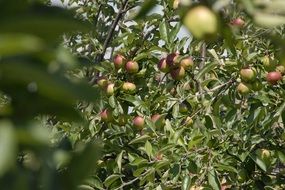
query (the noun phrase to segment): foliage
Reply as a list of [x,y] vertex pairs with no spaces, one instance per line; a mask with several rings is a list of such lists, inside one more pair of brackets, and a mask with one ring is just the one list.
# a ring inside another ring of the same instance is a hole
[[[275,84],[266,81],[267,73],[276,70],[284,75],[285,58],[283,53],[285,45],[284,36],[285,4],[282,0],[200,1],[168,0],[146,1],[133,0],[113,1],[94,1],[70,0],[69,4],[76,13],[75,17],[83,22],[73,19],[68,10],[25,3],[18,7],[2,2],[0,38],[0,63],[2,100],[1,105],[0,151],[3,155],[0,160],[1,187],[12,189],[35,187],[49,189],[180,189],[185,190],[200,189],[284,189],[285,136],[283,122],[285,118],[284,83],[281,79]],[[190,34],[181,37],[182,20],[187,19],[186,13],[198,5],[207,6],[219,22],[219,31],[213,35],[201,34],[198,39]],[[177,63],[184,58],[191,56],[194,64],[180,80],[174,80],[173,74],[161,72],[157,66],[161,58],[178,52],[179,56]],[[139,68],[138,73],[128,73],[125,68],[114,68],[113,57],[119,53],[128,61],[138,62]],[[245,81],[241,70],[251,68],[255,78]],[[63,45],[80,58],[76,61],[65,48],[57,46],[60,41],[58,36],[63,34]],[[97,80],[104,78],[111,84],[110,88],[98,85]],[[237,88],[241,83],[249,89],[247,93],[243,93]],[[95,142],[101,138],[102,156],[98,154],[99,146]],[[124,83],[132,84],[132,90],[121,89]],[[83,79],[88,79],[90,85],[78,83]],[[154,114],[160,114],[160,119],[154,120]],[[11,11],[19,11],[17,16]],[[104,120],[99,117],[107,114]],[[243,23],[236,19],[242,19]]]

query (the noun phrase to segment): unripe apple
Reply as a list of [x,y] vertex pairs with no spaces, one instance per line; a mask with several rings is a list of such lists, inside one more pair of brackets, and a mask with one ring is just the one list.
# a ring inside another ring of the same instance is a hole
[[163,72],[166,73],[170,71],[169,65],[166,63],[166,58],[164,58],[160,60],[158,64],[158,69]]
[[104,88],[108,85],[108,79],[105,77],[102,76],[97,79],[97,83],[99,87]]
[[170,72],[172,78],[175,80],[180,80],[184,78],[185,76],[185,69],[183,67],[179,67],[174,69]]
[[200,39],[204,39],[211,38],[217,34],[219,25],[217,16],[212,10],[205,6],[201,5],[200,5],[193,8],[188,11],[183,19],[184,24],[189,30],[194,37]]
[[252,83],[252,89],[255,91],[260,91],[262,88],[263,87],[261,82],[257,80],[256,81]]
[[108,84],[106,88],[106,92],[107,96],[112,96],[114,93],[114,85],[115,84],[111,83],[109,84]]
[[165,121],[164,116],[162,116],[159,114],[155,114],[151,116],[151,120],[155,125],[158,129],[159,128],[162,127],[165,123]]
[[179,111],[180,113],[184,113],[188,112],[188,107],[185,103],[181,103],[180,105],[179,103]]
[[166,62],[169,67],[170,68],[174,68],[179,67],[179,63],[178,59],[179,57],[179,53],[175,52],[177,53],[172,53],[168,55],[167,54],[166,61]]
[[261,159],[266,160],[270,159],[271,155],[270,151],[266,149],[261,149],[260,151],[260,155]]
[[103,109],[105,110],[101,111],[100,116],[102,121],[107,122],[111,122],[113,120],[112,113],[112,112],[107,109]]
[[128,61],[125,66],[126,71],[129,73],[134,74],[132,73],[137,73],[139,70],[139,66],[137,62],[133,61]]
[[144,125],[144,118],[140,116],[136,116],[133,120],[133,125],[138,129],[143,129]]
[[267,83],[273,84],[271,85],[277,84],[278,81],[282,80],[282,76],[280,72],[276,71],[272,71],[274,72],[269,72],[266,77],[266,80],[269,82]]
[[180,62],[180,66],[181,66],[186,70],[188,70],[192,68],[194,64],[192,58],[190,57],[186,57],[188,58],[183,58]]
[[251,89],[251,85],[250,84],[240,83],[239,84],[237,87],[238,94],[239,92],[241,95],[245,95],[249,93],[250,93]]
[[237,19],[233,19],[230,24],[234,26],[241,27],[243,27],[245,23],[245,21],[244,20],[240,18],[235,18]]
[[202,190],[205,189],[201,186],[197,186],[196,185],[192,186],[189,190]]
[[136,90],[136,85],[132,83],[128,82],[124,82],[122,86],[122,88],[123,92],[128,93],[134,93]]
[[240,72],[241,79],[246,82],[251,82],[255,80],[256,78],[256,71],[254,69],[250,68],[243,68],[245,69],[241,69]]
[[285,66],[281,65],[279,65],[276,67],[276,71],[280,72],[283,76],[285,73]]
[[114,56],[113,60],[115,68],[118,69],[123,68],[126,61],[126,58],[122,55],[118,54]]
[[181,0],[174,0],[173,3],[173,9],[177,9],[179,7],[180,1]]
[[275,64],[271,61],[269,56],[267,55],[263,57],[262,56],[261,61],[263,65],[265,70],[268,71],[273,71],[275,68]]

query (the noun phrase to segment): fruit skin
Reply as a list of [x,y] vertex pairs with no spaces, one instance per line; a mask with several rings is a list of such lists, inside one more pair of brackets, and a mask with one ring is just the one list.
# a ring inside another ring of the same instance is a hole
[[194,63],[191,57],[187,57],[189,58],[183,58],[180,62],[180,66],[181,66],[186,70],[188,70],[192,68],[194,64]]
[[237,87],[237,91],[242,95],[246,95],[246,94],[250,93],[251,89],[251,85],[250,84],[246,84],[241,82]]
[[144,118],[140,116],[136,116],[133,120],[133,125],[138,129],[143,129],[145,122],[144,123]]
[[159,128],[162,127],[165,123],[165,121],[164,116],[162,116],[159,114],[155,114],[151,116],[151,120],[155,125],[158,129]]
[[276,71],[272,71],[274,72],[269,72],[266,77],[267,82],[273,85],[277,84],[278,81],[282,80],[282,76],[280,72]]
[[118,54],[114,56],[113,61],[115,68],[118,69],[123,68],[125,64],[126,60],[127,59],[123,56],[119,54]]
[[276,71],[280,72],[283,76],[285,73],[285,66],[281,65],[279,65],[276,67]]
[[107,85],[109,86],[106,87],[106,92],[107,96],[112,96],[113,95],[115,90],[114,89],[114,85],[115,84],[111,83]]
[[126,93],[134,93],[136,90],[136,85],[132,83],[128,82],[124,82],[122,86],[122,91]]
[[244,20],[240,18],[235,18],[237,19],[234,19],[229,23],[234,26],[243,27],[245,25],[245,21]]
[[139,66],[137,62],[133,61],[128,61],[125,66],[126,71],[131,74],[137,73],[139,70]]
[[179,105],[179,111],[180,113],[184,113],[188,112],[188,106],[186,104],[182,103]]
[[169,65],[166,63],[166,58],[164,58],[160,60],[158,64],[158,69],[162,72],[166,73],[170,71]]
[[175,69],[174,69],[170,72],[171,76],[174,80],[180,80],[184,78],[185,76],[185,69],[183,67],[179,67]]
[[179,7],[180,1],[181,0],[174,0],[173,3],[173,9],[177,9]]
[[184,125],[187,127],[189,127],[193,125],[193,119],[192,118],[188,116],[184,121]]
[[105,122],[111,122],[113,120],[112,113],[112,112],[107,109],[103,109],[105,110],[101,111],[100,116],[102,121]]
[[268,71],[274,71],[275,67],[275,64],[272,63],[269,56],[268,55],[264,56],[262,59],[261,57],[261,61],[263,65],[265,70]]
[[210,9],[208,7],[201,5],[194,7],[188,11],[183,19],[184,24],[195,38],[202,39],[204,39],[211,38],[217,34],[219,26],[217,15]]
[[97,83],[99,87],[103,88],[107,87],[108,83],[108,79],[106,77],[102,76],[97,79]]
[[243,68],[245,69],[241,69],[240,72],[241,79],[246,82],[251,82],[255,80],[256,78],[256,71],[254,69],[248,68]]
[[166,61],[166,62],[170,69],[176,68],[179,67],[179,61],[178,63],[179,53],[175,52],[177,53],[172,53],[168,55],[167,54]]
[[263,87],[261,82],[257,80],[258,81],[253,82],[252,85],[252,90],[256,91],[260,91],[262,88]]
[[261,159],[266,161],[270,159],[271,155],[270,151],[266,149],[258,149],[256,152],[257,154]]

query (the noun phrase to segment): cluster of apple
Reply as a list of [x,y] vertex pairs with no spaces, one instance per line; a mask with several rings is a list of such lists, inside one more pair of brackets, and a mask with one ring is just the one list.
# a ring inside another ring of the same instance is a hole
[[253,90],[256,91],[261,90],[262,86],[260,81],[257,79],[257,75],[256,70],[255,68],[247,67],[240,70],[240,75],[242,82],[239,83],[237,87],[237,90],[240,94],[245,95],[249,93]]
[[188,56],[189,57],[180,57],[179,53],[175,52],[177,53],[172,53],[168,55],[167,56],[166,58],[162,58],[159,62],[157,66],[160,71],[166,73],[170,73],[171,77],[175,80],[180,80],[184,78],[186,74],[186,70],[188,70],[192,68],[194,64],[192,58]]

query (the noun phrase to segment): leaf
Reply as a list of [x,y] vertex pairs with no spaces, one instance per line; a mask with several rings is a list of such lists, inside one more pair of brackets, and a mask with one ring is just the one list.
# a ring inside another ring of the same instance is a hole
[[122,155],[123,157],[124,150],[122,150],[118,156],[117,155],[116,162],[118,166],[119,172],[121,172],[122,166]]
[[2,121],[4,120],[0,121],[0,166],[0,176],[2,176],[15,164],[17,155],[17,149],[16,140],[13,127],[11,123],[7,121]]
[[269,14],[258,12],[254,14],[254,19],[255,23],[263,27],[269,28],[273,28],[285,24],[285,16],[278,15],[274,14]]
[[142,136],[137,137],[139,138],[134,139],[128,143],[131,144],[129,145],[134,144],[145,142],[147,142],[145,141],[151,138],[149,135],[144,135]]
[[194,136],[190,141],[188,144],[188,149],[191,149],[198,144],[202,142],[202,141],[205,137],[201,135],[196,135],[198,136]]
[[167,43],[169,42],[169,38],[168,37],[169,33],[167,23],[166,21],[162,21],[159,26],[159,30],[161,39],[165,41]]
[[259,168],[266,172],[267,171],[267,167],[266,164],[262,159],[255,155],[251,154],[249,155],[254,162],[255,162],[258,167],[259,165]]
[[208,173],[208,181],[211,186],[214,190],[220,190],[221,188],[220,183],[215,170],[213,169],[211,169]]
[[122,175],[114,174],[112,175],[111,175],[105,179],[107,180],[104,181],[104,185],[107,187],[108,187],[117,180],[121,177],[122,177]]
[[277,153],[278,157],[282,164],[285,164],[285,154],[283,152],[279,151],[277,151]]
[[181,27],[181,23],[179,21],[176,25],[171,31],[169,35],[169,42],[171,43],[175,42],[174,41],[177,37],[177,35]]
[[218,64],[216,63],[210,63],[206,65],[205,65],[196,76],[196,79],[202,79],[200,78],[204,77],[205,74],[208,73],[215,68]]
[[134,19],[140,19],[144,17],[148,12],[150,12],[153,7],[157,4],[157,0],[145,0],[141,7],[141,8],[138,13],[135,17]]
[[145,144],[145,150],[146,152],[149,157],[152,157],[152,147],[151,143],[147,140]]
[[191,179],[188,175],[183,178],[181,190],[189,190],[191,185]]
[[219,64],[223,64],[222,63],[217,54],[215,50],[216,49],[211,49],[207,51],[215,58],[215,59]]
[[218,164],[214,166],[216,167],[215,168],[220,171],[227,171],[236,173],[239,171],[235,170],[237,169],[232,166],[223,164]]

